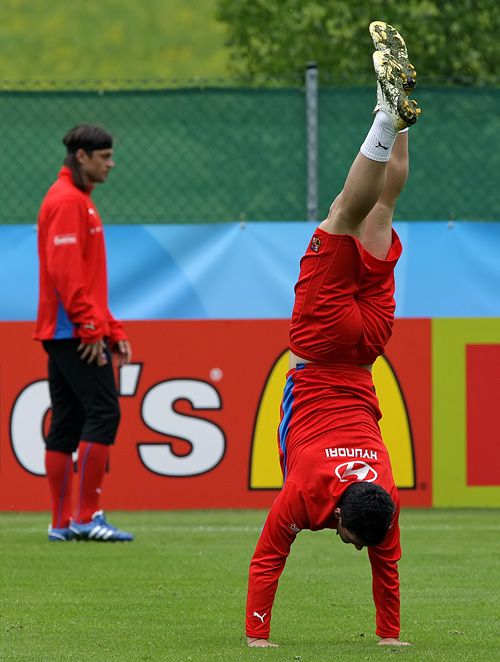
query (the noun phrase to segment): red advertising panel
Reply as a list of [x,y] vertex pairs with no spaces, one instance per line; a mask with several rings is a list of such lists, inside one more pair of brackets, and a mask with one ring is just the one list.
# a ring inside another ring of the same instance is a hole
[[[391,365],[400,388],[401,395],[407,415],[409,442],[398,456],[401,464],[396,463],[396,453],[404,439],[402,422],[396,418],[397,432],[395,445],[391,446],[384,430],[384,419],[395,417],[394,406],[385,406],[382,385],[376,384],[383,415],[381,427],[384,438],[390,450],[393,469],[400,492],[402,506],[427,507],[432,505],[432,398],[431,319],[400,319],[395,322],[394,333],[387,347],[386,356]],[[413,462],[413,482],[404,484],[398,477],[400,465],[404,466],[409,462]]]
[[500,409],[498,402],[500,391],[500,345],[468,345],[466,349],[466,358],[467,372],[466,376],[467,406],[467,486],[500,486]]
[[[273,368],[287,348],[288,320],[210,320],[206,321],[158,321],[128,322],[126,326],[133,348],[133,364],[122,368],[118,376],[122,415],[117,443],[111,453],[109,472],[105,481],[103,502],[108,509],[268,508],[280,486],[266,475],[259,476],[259,463],[254,463],[254,478],[251,474],[258,424],[265,407],[279,415],[280,379],[284,379],[284,360],[279,365],[283,374],[274,376],[277,386],[267,398]],[[0,364],[0,510],[49,510],[48,490],[44,475],[44,435],[47,429],[50,404],[46,375],[46,359],[42,347],[31,339],[32,323],[0,323],[0,341],[5,349]],[[391,393],[384,415],[388,426],[396,421],[390,449],[396,476],[401,475],[402,505],[431,506],[430,463],[431,428],[430,395],[430,320],[398,320],[376,390]],[[276,429],[273,421],[260,429],[260,457],[269,457],[268,466],[276,462]]]

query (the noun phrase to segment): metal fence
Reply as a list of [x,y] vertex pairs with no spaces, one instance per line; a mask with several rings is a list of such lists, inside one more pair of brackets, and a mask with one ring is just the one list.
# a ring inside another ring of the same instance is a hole
[[[106,185],[96,189],[95,198],[106,223],[171,223],[247,220],[297,220],[324,218],[331,201],[341,188],[348,169],[370,125],[374,96],[373,87],[316,87],[315,70],[309,71],[310,86],[270,89],[226,87],[124,91],[0,91],[0,114],[3,123],[0,154],[0,188],[2,192],[0,223],[35,223],[39,203],[65,157],[61,139],[69,128],[82,121],[105,125],[114,135],[117,166]],[[500,89],[419,86],[415,95],[424,111],[418,125],[411,130],[411,177],[398,203],[397,220],[500,220],[499,173]]]

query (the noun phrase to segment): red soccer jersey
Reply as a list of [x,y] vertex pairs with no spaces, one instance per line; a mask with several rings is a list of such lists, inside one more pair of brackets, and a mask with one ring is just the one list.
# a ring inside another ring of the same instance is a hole
[[354,481],[375,482],[387,490],[396,505],[396,514],[388,534],[380,545],[368,548],[373,578],[372,589],[376,612],[376,634],[381,637],[398,637],[400,629],[398,560],[401,556],[398,519],[399,513],[399,497],[393,480],[389,456],[381,437],[378,425],[380,414],[370,371],[356,366],[323,366],[310,363],[290,371],[287,376],[279,433],[280,457],[284,474],[284,486],[269,513],[250,565],[246,620],[247,636],[267,639],[269,635],[271,614],[278,581],[297,533],[303,529],[317,530],[338,527],[334,511],[345,489]]
[[122,325],[112,317],[108,307],[107,277],[105,247],[102,222],[90,196],[90,192],[83,192],[74,185],[70,169],[64,166],[60,171],[58,178],[48,191],[41,205],[38,222],[39,282],[39,300],[37,322],[34,337],[38,340],[61,339],[79,337],[86,342],[93,342],[103,337],[108,337],[111,344],[126,338]]

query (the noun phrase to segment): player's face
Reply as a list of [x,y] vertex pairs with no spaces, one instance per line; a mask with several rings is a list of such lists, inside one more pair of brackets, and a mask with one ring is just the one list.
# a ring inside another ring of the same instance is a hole
[[345,544],[353,544],[358,551],[362,550],[365,545],[356,535],[350,532],[342,525],[341,518],[339,518],[337,525],[337,534]]
[[113,151],[110,147],[109,149],[95,150],[89,154],[82,150],[80,162],[83,172],[90,183],[102,183],[106,180],[110,171],[115,165],[115,164],[112,158]]

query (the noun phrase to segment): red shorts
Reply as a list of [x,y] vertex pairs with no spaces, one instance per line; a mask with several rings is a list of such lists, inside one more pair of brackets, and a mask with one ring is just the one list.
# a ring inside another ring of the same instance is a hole
[[359,240],[349,235],[335,235],[318,228],[315,232],[307,250],[301,261],[300,275],[295,288],[295,300],[289,336],[290,349],[297,355],[310,361],[329,364],[338,363],[361,365],[370,364],[383,352],[392,332],[395,306],[394,297],[394,269],[403,249],[398,236],[393,229],[391,247],[385,260],[377,259],[365,250]]

